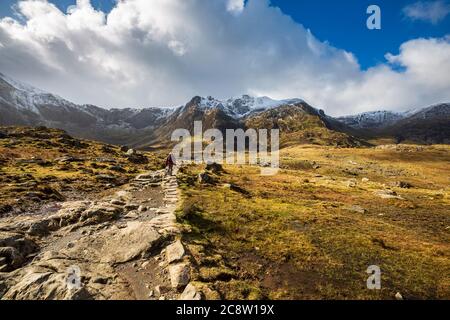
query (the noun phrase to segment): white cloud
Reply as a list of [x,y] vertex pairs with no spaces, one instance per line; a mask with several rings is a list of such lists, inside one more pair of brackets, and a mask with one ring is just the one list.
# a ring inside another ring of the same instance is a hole
[[227,6],[227,10],[233,12],[238,13],[243,11],[245,5],[245,1],[243,0],[228,0]]
[[413,20],[417,20],[422,21],[429,22],[433,24],[436,24],[443,20],[450,12],[450,4],[443,0],[439,0],[437,1],[419,1],[404,7],[403,12],[405,16]]
[[78,103],[90,103],[106,107],[125,107],[168,106],[184,104],[194,95],[210,95],[222,98],[248,93],[278,98],[299,97],[335,115],[381,108],[402,110],[450,100],[450,38],[436,39],[416,39],[403,44],[398,55],[387,55],[387,62],[365,71],[361,70],[356,57],[351,53],[331,46],[319,40],[310,32],[264,0],[234,1],[239,13],[230,10],[230,0],[120,0],[109,14],[94,10],[88,0],[80,0],[64,14],[45,0],[19,1],[17,8],[24,17],[24,24],[8,17],[0,21],[0,71]]

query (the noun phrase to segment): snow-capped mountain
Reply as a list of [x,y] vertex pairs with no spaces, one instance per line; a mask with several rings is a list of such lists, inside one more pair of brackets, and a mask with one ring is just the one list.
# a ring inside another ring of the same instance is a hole
[[230,98],[226,100],[220,100],[210,96],[206,97],[200,97],[200,101],[199,106],[203,108],[210,109],[219,108],[229,115],[236,118],[244,117],[254,112],[258,112],[284,105],[291,105],[300,103],[305,101],[295,98],[296,99],[275,100],[265,96],[263,97],[253,97],[249,95],[243,95],[242,97]]
[[122,109],[106,109],[91,105],[77,105],[58,96],[33,87],[15,80],[0,73],[0,125],[11,125],[44,126],[61,128],[74,135],[87,138],[100,140],[111,143],[133,144],[137,141],[150,140],[170,136],[169,130],[180,128],[190,129],[194,120],[206,120],[205,125],[209,127],[228,128],[233,128],[241,125],[241,120],[253,113],[284,105],[288,105],[302,102],[300,99],[274,100],[267,97],[252,97],[248,95],[222,100],[211,97],[195,97],[185,105],[177,107],[167,108],[154,107],[139,109],[128,108]]
[[380,129],[395,125],[401,121],[407,119],[421,119],[423,120],[449,117],[450,113],[450,104],[444,103],[442,104],[433,105],[425,108],[414,109],[403,112],[397,112],[381,110],[380,111],[366,112],[354,115],[345,116],[336,118],[337,120],[354,129]]
[[[274,100],[268,97],[253,97],[249,95],[221,100],[211,97],[194,97],[186,104],[178,107],[166,108],[155,107],[139,109],[128,108],[124,109],[106,109],[91,105],[77,105],[56,95],[43,91],[0,74],[0,125],[9,125],[44,126],[64,129],[74,136],[103,141],[109,143],[142,146],[153,146],[169,140],[173,130],[180,128],[192,130],[194,121],[201,120],[205,130],[211,128],[223,130],[230,128],[247,128],[261,123],[281,128],[289,129],[291,136],[299,137],[300,135],[291,133],[291,129],[309,132],[307,141],[314,141],[314,130],[300,122],[304,121],[313,127],[349,135],[359,135],[367,137],[367,133],[394,136],[399,140],[411,138],[416,141],[437,142],[447,141],[450,136],[450,104],[442,104],[402,113],[387,111],[366,112],[358,115],[335,118],[328,116],[321,110],[316,109],[299,99]],[[356,141],[343,136],[338,138],[344,145],[349,141]]]
[[385,127],[389,126],[406,117],[406,113],[401,113],[389,111],[376,111],[372,112],[366,112],[355,115],[346,116],[342,117],[338,117],[337,120],[352,128],[359,129],[371,129]]
[[450,103],[443,103],[434,105],[424,108],[414,109],[404,112],[381,111],[367,112],[350,116],[340,117],[336,119],[347,126],[366,136],[387,136],[396,138],[397,142],[408,141],[423,143],[450,143]]

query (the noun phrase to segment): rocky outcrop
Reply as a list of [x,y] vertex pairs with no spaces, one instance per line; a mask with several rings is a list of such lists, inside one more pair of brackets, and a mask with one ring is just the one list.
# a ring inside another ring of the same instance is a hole
[[[139,175],[134,181],[113,194],[94,201],[72,201],[64,202],[56,213],[44,217],[22,216],[0,222],[0,299],[39,299],[43,300],[64,299],[125,299],[142,298],[141,279],[135,280],[129,275],[128,270],[133,274],[143,269],[155,274],[148,281],[158,280],[159,295],[153,288],[145,297],[152,299],[177,299],[182,295],[186,297],[198,298],[199,294],[192,293],[192,287],[186,288],[190,279],[191,265],[190,260],[179,237],[181,230],[174,213],[178,204],[178,194],[176,176],[165,177],[163,170]],[[149,206],[144,194],[152,194],[156,197],[161,194],[156,207]]]

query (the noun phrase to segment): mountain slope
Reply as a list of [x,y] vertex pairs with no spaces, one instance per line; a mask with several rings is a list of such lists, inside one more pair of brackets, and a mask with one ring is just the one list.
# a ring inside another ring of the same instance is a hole
[[281,106],[251,115],[245,119],[245,127],[249,128],[264,129],[280,129],[280,143],[281,147],[286,147],[291,145],[302,144],[331,145],[344,147],[359,146],[365,143],[362,141],[348,134],[338,131],[344,127],[332,118],[328,117],[320,110],[315,109],[304,102],[294,104]]
[[341,117],[337,118],[338,121],[353,129],[353,133],[367,138],[380,137],[391,137],[395,138],[397,142],[409,141],[417,143],[450,143],[450,104],[444,103],[431,106],[421,109],[412,110],[400,113],[389,111],[382,111],[368,112],[351,116]]
[[372,112],[365,112],[360,114],[348,116],[338,117],[337,120],[352,128],[357,129],[376,129],[388,126],[397,122],[405,117],[405,114],[389,111],[376,111]]
[[16,81],[0,73],[0,125],[44,126],[62,129],[77,137],[102,141],[108,143],[148,149],[169,145],[172,132],[177,129],[188,129],[192,134],[194,121],[202,121],[204,130],[215,128],[220,130],[242,128],[281,128],[282,145],[305,143],[342,146],[355,146],[363,144],[362,138],[385,136],[395,137],[399,141],[410,140],[415,142],[438,143],[446,142],[450,137],[448,103],[405,113],[397,113],[386,111],[381,111],[337,118],[329,117],[321,110],[315,109],[300,99],[274,100],[267,97],[252,97],[248,95],[222,100],[211,97],[195,97],[185,105],[173,108],[151,108],[135,109],[131,108],[107,110],[93,105],[78,105],[57,96]]

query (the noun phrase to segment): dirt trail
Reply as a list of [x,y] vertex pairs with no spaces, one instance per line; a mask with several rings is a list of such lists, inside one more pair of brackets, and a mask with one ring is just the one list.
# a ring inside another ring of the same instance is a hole
[[175,168],[173,176],[165,176],[163,171],[150,172],[139,176],[130,183],[113,194],[94,200],[64,202],[56,213],[38,217],[34,216],[10,218],[0,221],[0,298],[7,299],[196,299],[201,297],[193,286],[189,285],[191,264],[182,244],[178,239],[181,231],[174,214],[178,204],[179,194]]

